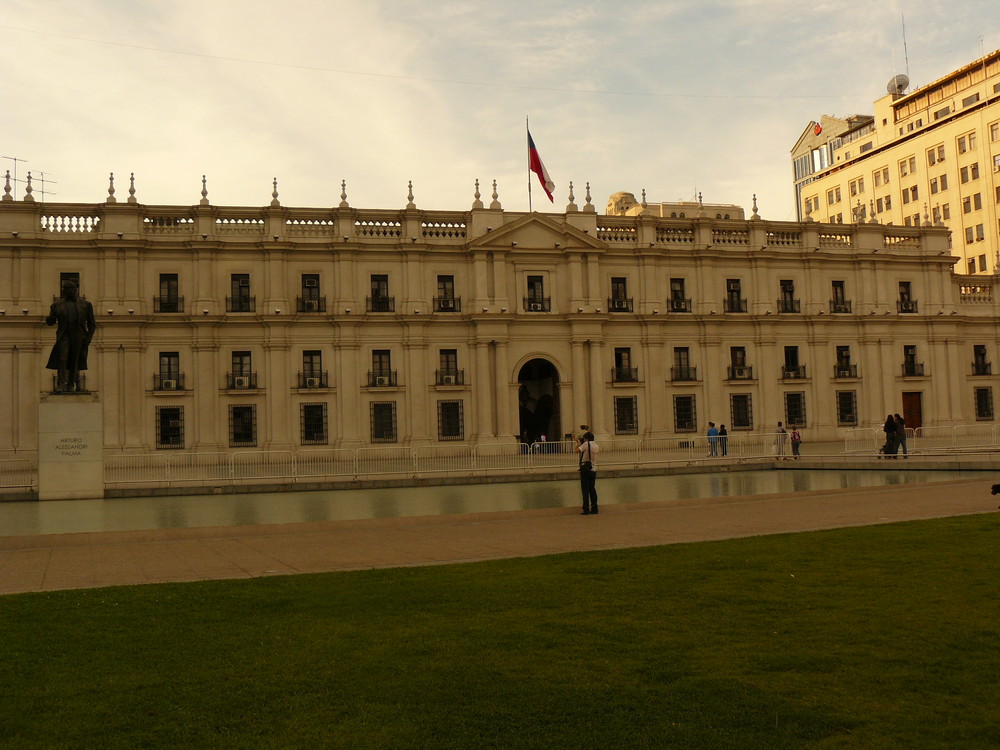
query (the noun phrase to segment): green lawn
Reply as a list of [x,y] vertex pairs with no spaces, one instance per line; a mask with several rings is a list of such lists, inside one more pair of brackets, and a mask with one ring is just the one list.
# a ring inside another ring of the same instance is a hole
[[986,748],[1000,745],[1000,514],[687,545],[459,565],[174,585],[155,585],[0,597],[0,747],[9,748],[625,748]]

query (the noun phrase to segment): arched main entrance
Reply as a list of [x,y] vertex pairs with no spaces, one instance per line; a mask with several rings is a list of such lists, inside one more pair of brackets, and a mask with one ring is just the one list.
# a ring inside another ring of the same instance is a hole
[[522,366],[518,374],[519,434],[521,441],[530,443],[539,441],[543,435],[549,440],[561,440],[559,389],[559,379],[558,372],[552,363],[543,359],[532,359]]

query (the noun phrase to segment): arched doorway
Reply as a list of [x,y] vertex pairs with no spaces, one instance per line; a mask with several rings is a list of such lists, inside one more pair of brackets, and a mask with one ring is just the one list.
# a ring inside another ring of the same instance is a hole
[[522,366],[518,374],[519,436],[522,441],[530,443],[540,441],[543,435],[549,440],[561,440],[559,389],[559,379],[558,372],[552,363],[543,359],[532,359]]

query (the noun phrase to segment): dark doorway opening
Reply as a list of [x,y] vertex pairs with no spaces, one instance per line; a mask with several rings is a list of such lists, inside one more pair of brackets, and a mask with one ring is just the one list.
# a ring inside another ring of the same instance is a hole
[[552,363],[542,359],[533,359],[526,363],[521,369],[518,375],[519,427],[519,437],[522,442],[531,443],[544,439],[548,441],[561,439],[560,428],[559,379],[557,370]]
[[922,427],[922,403],[921,392],[903,392],[902,396],[903,412],[902,416],[908,429],[916,429]]

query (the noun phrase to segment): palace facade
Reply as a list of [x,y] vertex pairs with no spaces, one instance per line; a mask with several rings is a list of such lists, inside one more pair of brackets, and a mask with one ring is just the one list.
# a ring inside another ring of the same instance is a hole
[[43,321],[63,279],[74,278],[99,319],[84,383],[102,404],[105,454],[405,446],[553,440],[590,425],[600,439],[703,435],[707,421],[726,424],[730,433],[773,430],[777,420],[803,428],[808,440],[836,440],[853,428],[880,423],[888,412],[903,412],[910,427],[993,422],[997,380],[990,363],[998,353],[997,306],[988,278],[955,275],[946,228],[865,223],[771,222],[759,217],[720,219],[695,205],[684,219],[653,215],[600,216],[590,202],[551,214],[503,211],[498,199],[460,211],[421,211],[412,201],[400,211],[349,207],[293,208],[273,200],[265,207],[189,206],[157,206],[109,199],[97,204],[47,204],[12,197],[9,186],[0,202],[0,458],[31,458],[38,449],[38,401],[53,388],[54,373],[44,369],[54,333]]

